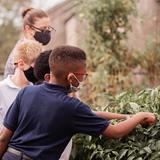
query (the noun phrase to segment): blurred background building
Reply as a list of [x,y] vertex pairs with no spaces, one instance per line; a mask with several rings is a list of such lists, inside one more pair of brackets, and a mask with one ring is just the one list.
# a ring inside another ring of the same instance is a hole
[[[160,1],[156,0],[148,0],[150,1],[143,0],[139,0],[141,1],[137,1],[137,11],[136,16],[130,17],[130,22],[132,27],[132,31],[128,34],[128,40],[127,42],[130,49],[140,50],[144,50],[147,44],[150,40],[159,41],[160,25]],[[82,30],[86,30],[86,25],[82,24],[78,19],[75,8],[76,6],[72,0],[65,0],[52,7],[48,8],[48,13],[51,18],[52,22],[52,26],[54,26],[55,27],[57,31],[55,35],[53,35],[53,39],[49,46],[47,47],[52,48],[52,46],[56,46],[62,44],[68,44],[77,45],[82,42],[79,41],[79,36]]]

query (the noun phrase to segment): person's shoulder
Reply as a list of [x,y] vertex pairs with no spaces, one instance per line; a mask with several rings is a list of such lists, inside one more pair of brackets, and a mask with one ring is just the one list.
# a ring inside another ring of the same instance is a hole
[[1,93],[2,95],[7,85],[5,79],[1,81],[0,82],[0,97],[2,96]]
[[41,89],[40,85],[28,85],[23,88],[24,91],[27,91],[30,92],[28,91],[32,92],[37,91]]
[[23,97],[25,97],[29,95],[32,96],[38,93],[39,92],[38,88],[40,87],[33,85],[29,85],[23,88],[19,91],[18,96],[22,98]]
[[74,97],[70,97],[69,95],[65,95],[63,99],[61,99],[63,102],[71,105],[74,104],[72,105],[79,103],[80,99],[79,101],[78,99]]
[[16,47],[20,44],[24,42],[24,40],[23,39],[19,39],[16,43],[14,47],[15,48],[13,48],[11,53],[15,51]]
[[64,104],[65,103],[67,106],[71,106],[75,109],[80,108],[78,107],[84,108],[88,108],[90,107],[79,99],[74,97],[71,97],[67,95],[66,97],[67,98],[62,100]]
[[7,78],[6,78],[0,81],[0,88],[6,86],[7,84]]
[[11,52],[12,55],[16,50],[16,49],[19,45],[24,43],[26,40],[22,38],[18,40],[15,45]]

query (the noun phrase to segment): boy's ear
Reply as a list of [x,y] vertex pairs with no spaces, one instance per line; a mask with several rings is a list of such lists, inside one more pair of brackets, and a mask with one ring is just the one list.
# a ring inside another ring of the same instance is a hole
[[73,80],[74,74],[73,73],[69,73],[67,77],[67,80],[70,82],[74,81]]
[[18,67],[22,69],[24,68],[24,61],[21,59],[19,59],[18,62]]
[[44,75],[44,80],[48,82],[49,82],[50,78],[50,74],[48,73]]

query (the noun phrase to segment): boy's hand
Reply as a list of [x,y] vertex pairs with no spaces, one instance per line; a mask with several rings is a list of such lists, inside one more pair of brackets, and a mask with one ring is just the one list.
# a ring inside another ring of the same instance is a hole
[[154,114],[149,112],[143,112],[145,117],[143,121],[140,123],[142,126],[143,127],[147,127],[149,125],[155,124],[156,122],[156,118]]

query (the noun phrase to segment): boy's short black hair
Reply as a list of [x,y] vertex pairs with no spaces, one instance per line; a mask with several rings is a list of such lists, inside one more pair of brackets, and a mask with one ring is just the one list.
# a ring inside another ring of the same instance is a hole
[[53,50],[47,50],[41,53],[40,54],[37,58],[34,65],[34,74],[36,78],[37,78],[39,82],[43,82],[44,80],[44,78],[45,74],[50,73],[49,63],[48,60],[49,62],[49,57],[52,51]]
[[60,78],[66,74],[69,74],[67,73],[76,71],[78,66],[81,62],[86,60],[86,56],[85,52],[81,49],[77,47],[66,45],[63,46],[60,46],[54,49],[53,50],[49,58],[49,64],[50,70],[55,77],[56,75],[56,78]]

